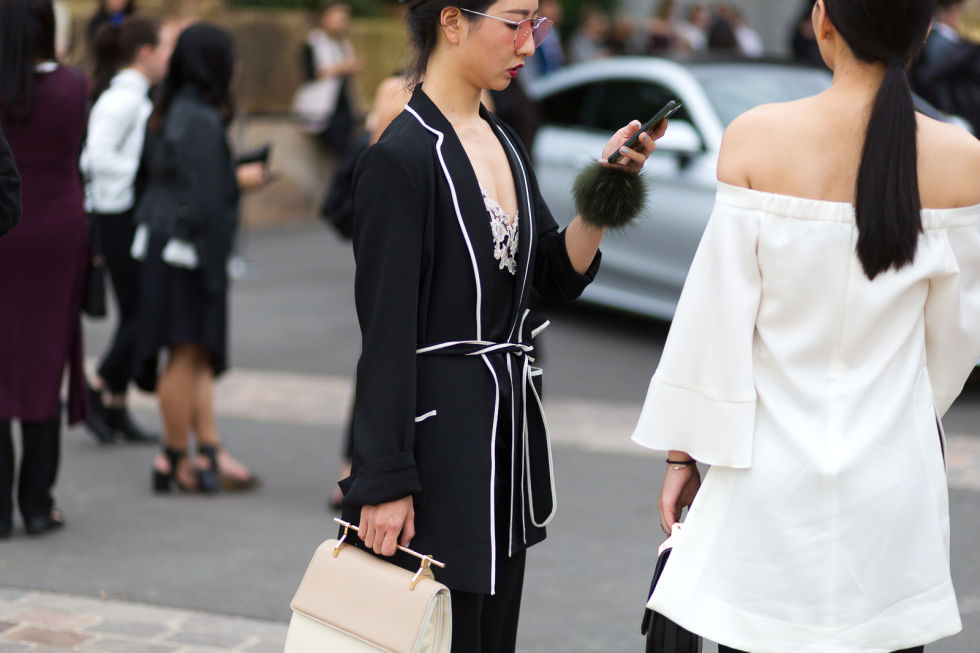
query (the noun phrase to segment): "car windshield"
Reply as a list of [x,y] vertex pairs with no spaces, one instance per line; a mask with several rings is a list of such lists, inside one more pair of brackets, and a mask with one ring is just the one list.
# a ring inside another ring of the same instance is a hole
[[828,88],[831,82],[830,72],[822,69],[759,64],[732,64],[728,65],[701,65],[691,66],[691,71],[701,84],[724,126],[744,112],[761,104],[790,101],[819,93]]

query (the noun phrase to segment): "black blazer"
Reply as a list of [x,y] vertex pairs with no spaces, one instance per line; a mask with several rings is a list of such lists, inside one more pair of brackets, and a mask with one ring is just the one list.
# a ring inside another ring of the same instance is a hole
[[211,292],[223,292],[227,286],[227,261],[230,256],[237,227],[239,193],[232,157],[226,138],[226,127],[218,111],[206,103],[194,90],[186,89],[177,94],[166,116],[160,133],[148,139],[141,184],[145,182],[135,213],[135,222],[149,225],[152,232],[192,242],[196,247],[206,288]]
[[0,128],[0,236],[8,232],[19,222],[22,214],[21,191],[21,181],[11,149]]
[[[414,495],[416,534],[412,546],[448,564],[435,575],[452,589],[486,594],[494,591],[497,560],[540,541],[556,507],[550,445],[541,409],[541,370],[533,366],[533,339],[540,327],[528,317],[528,297],[532,287],[546,298],[563,302],[577,298],[598,271],[599,255],[585,275],[577,274],[568,259],[564,237],[540,195],[529,158],[514,131],[481,107],[481,116],[489,122],[507,154],[519,199],[519,242],[516,277],[500,271],[494,257],[490,220],[473,168],[450,123],[420,88],[378,141],[360,160],[354,179],[354,250],[357,264],[355,298],[363,340],[357,375],[351,476],[342,483],[346,517],[357,523],[360,507]],[[489,301],[492,297],[513,297],[505,306]]]

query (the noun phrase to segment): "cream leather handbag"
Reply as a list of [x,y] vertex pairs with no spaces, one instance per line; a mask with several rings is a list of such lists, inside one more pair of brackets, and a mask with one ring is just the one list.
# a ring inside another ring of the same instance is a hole
[[340,540],[327,540],[318,547],[291,604],[293,612],[283,653],[374,653],[381,651],[396,653],[449,653],[451,642],[451,606],[449,589],[434,579],[429,565],[445,566],[439,562],[403,547],[398,548],[421,559],[420,569],[414,574],[344,542],[350,531],[358,528],[335,518],[346,529]]

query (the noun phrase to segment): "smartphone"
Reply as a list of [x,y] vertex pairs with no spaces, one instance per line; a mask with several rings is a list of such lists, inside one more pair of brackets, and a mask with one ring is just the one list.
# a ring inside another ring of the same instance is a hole
[[[634,145],[638,142],[639,138],[642,133],[651,133],[657,129],[661,123],[682,108],[683,104],[676,100],[671,100],[658,111],[656,115],[644,124],[641,127],[623,146],[632,149]],[[607,159],[610,164],[615,163],[622,155],[618,149]]]

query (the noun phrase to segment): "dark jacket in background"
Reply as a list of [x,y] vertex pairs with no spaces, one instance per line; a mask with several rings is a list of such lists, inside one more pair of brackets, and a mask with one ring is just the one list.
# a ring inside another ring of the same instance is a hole
[[226,126],[218,111],[209,105],[194,90],[186,89],[178,94],[168,112],[161,132],[149,140],[152,151],[148,152],[139,184],[144,184],[134,220],[139,224],[147,224],[153,234],[168,238],[177,238],[194,244],[199,257],[203,283],[210,293],[224,292],[228,284],[227,262],[231,254],[238,223],[238,205],[239,193],[231,154],[226,137]]
[[916,90],[921,96],[944,112],[961,116],[971,123],[975,134],[980,135],[980,45],[964,40],[955,40],[948,37],[939,30],[934,28],[926,43],[921,56],[913,69],[912,78]]
[[9,144],[0,128],[0,235],[5,234],[19,222],[22,213],[21,198],[21,180]]

